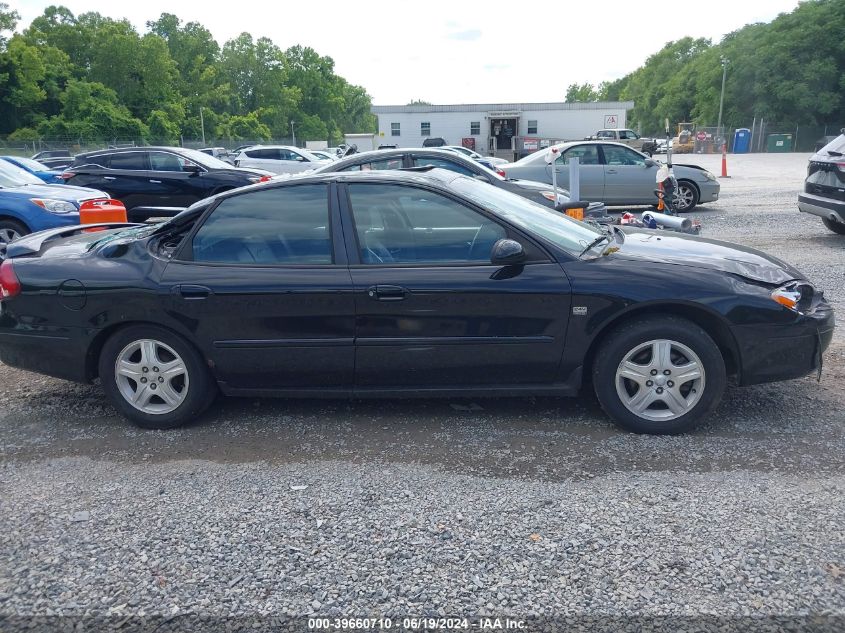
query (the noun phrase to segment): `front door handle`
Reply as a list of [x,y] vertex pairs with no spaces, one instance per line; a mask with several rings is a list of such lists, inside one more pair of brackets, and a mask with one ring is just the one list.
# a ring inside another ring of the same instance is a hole
[[104,176],[103,179],[108,181],[112,181],[115,180],[115,177],[109,176]]
[[617,174],[618,172],[618,171],[614,169],[610,169],[606,171],[606,173],[611,174]]
[[367,294],[372,299],[380,301],[400,301],[405,299],[407,291],[402,287],[390,285],[376,285],[368,288]]
[[149,182],[152,183],[157,184],[161,184],[162,181],[153,179],[150,179]]
[[206,299],[211,293],[210,288],[198,285],[181,285],[177,287],[179,293],[185,300],[197,300]]

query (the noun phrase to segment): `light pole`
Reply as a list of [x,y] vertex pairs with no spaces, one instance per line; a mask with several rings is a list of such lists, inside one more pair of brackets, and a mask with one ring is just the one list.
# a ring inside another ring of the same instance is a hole
[[296,140],[294,128],[294,120],[291,120],[290,123],[291,127],[292,139],[292,143],[295,147],[296,145]]
[[724,96],[726,79],[726,71],[729,61],[726,57],[721,57],[721,62],[723,70],[720,99],[717,128],[717,132],[722,138],[722,144],[726,142],[722,133],[722,120]]
[[203,147],[205,147],[206,143],[205,133],[204,126],[203,109],[200,105],[199,110],[201,123],[202,139]]

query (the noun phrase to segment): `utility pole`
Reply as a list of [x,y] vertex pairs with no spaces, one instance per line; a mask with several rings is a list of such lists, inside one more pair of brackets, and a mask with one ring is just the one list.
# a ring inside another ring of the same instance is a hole
[[724,144],[726,141],[722,132],[722,120],[724,96],[726,79],[726,71],[729,61],[726,57],[721,57],[721,62],[723,70],[720,99],[717,128],[717,132],[721,137]]
[[296,145],[296,140],[294,128],[294,120],[291,120],[290,123],[291,127],[292,139],[292,143],[295,147]]
[[202,139],[203,146],[204,148],[206,144],[206,140],[204,126],[203,109],[201,105],[199,109],[201,123]]

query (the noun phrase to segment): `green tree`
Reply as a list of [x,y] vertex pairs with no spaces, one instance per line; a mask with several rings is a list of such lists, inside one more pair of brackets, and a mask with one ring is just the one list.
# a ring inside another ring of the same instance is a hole
[[570,84],[566,91],[565,100],[567,102],[592,102],[599,101],[601,95],[599,90],[589,83],[582,84]]

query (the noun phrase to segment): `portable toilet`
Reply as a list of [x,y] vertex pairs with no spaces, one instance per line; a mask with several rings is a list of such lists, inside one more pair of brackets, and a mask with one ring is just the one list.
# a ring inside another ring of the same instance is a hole
[[750,148],[751,134],[751,130],[747,128],[737,128],[735,132],[733,147],[733,153],[748,153]]
[[792,152],[793,134],[772,134],[767,137],[767,152],[773,153],[780,152]]

